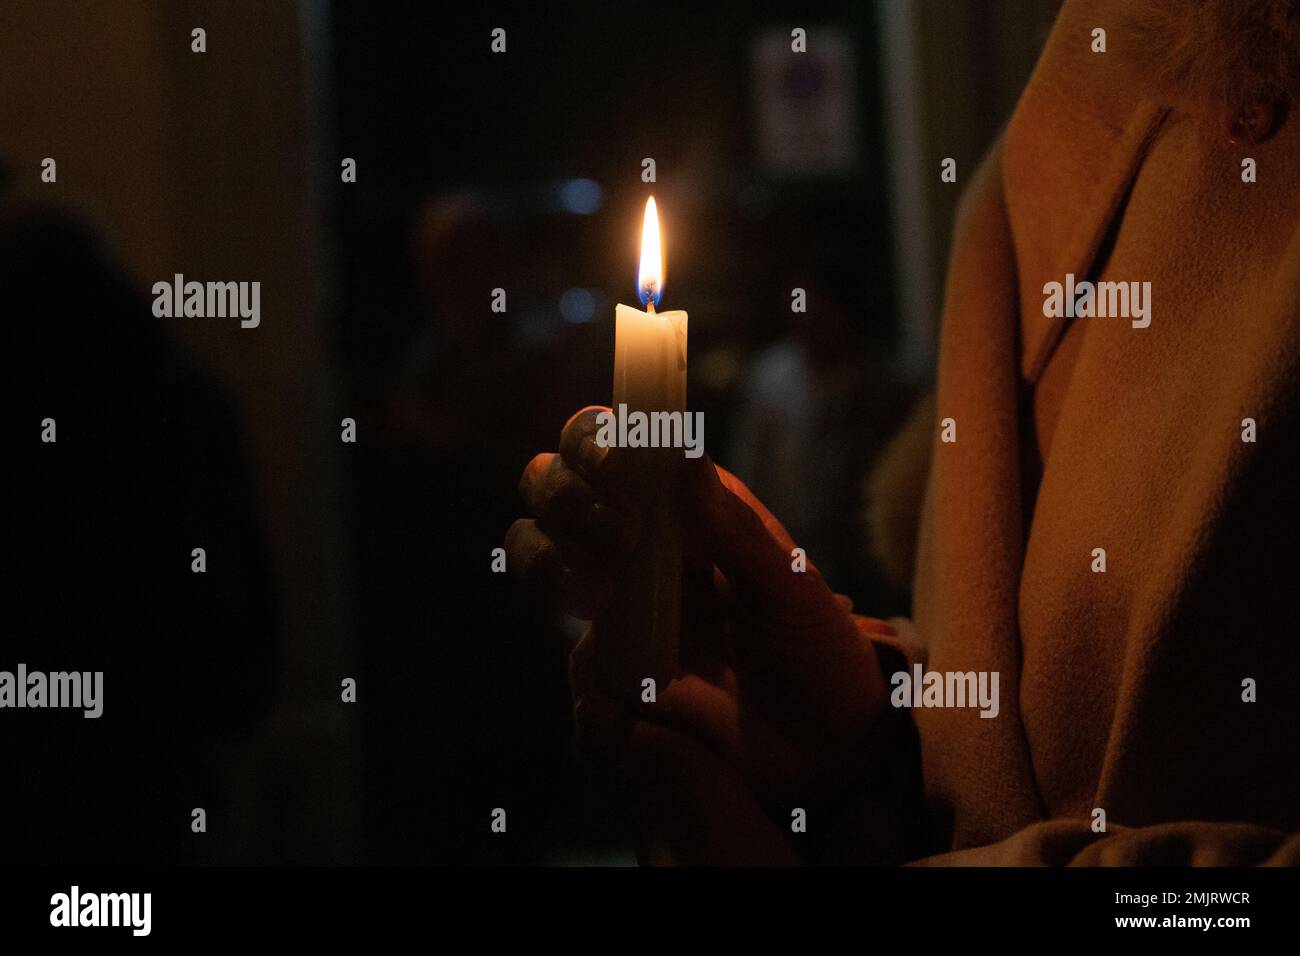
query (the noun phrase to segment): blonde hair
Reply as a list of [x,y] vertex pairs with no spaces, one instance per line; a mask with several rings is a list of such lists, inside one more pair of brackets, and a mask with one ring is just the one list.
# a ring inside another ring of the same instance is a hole
[[1192,111],[1235,109],[1251,101],[1289,102],[1300,93],[1300,0],[1134,0],[1126,13],[1132,20],[1140,65],[1148,80],[1155,83],[1157,92],[1172,103]]

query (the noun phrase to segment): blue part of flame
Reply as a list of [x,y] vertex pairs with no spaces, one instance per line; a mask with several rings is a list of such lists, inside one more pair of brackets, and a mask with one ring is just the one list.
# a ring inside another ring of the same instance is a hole
[[[643,309],[652,301],[657,309],[662,296],[662,284],[647,284],[647,286],[638,286],[638,295]],[[639,283],[639,268],[634,278],[634,283]]]

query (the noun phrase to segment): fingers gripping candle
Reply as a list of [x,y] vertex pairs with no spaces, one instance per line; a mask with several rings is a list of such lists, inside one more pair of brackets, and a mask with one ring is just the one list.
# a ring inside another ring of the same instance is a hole
[[[670,447],[630,447],[639,443],[629,440],[620,452],[627,469],[627,486],[642,517],[640,532],[629,556],[617,572],[615,609],[622,646],[610,649],[609,676],[615,685],[610,689],[622,700],[642,693],[644,679],[653,677],[659,690],[677,672],[681,607],[682,546],[679,485],[684,450]],[[656,205],[651,197],[645,208],[638,286],[644,311],[619,304],[616,308],[616,325],[613,403],[615,415],[643,412],[652,422],[655,411],[685,414],[688,316],[685,311],[655,312],[664,284],[663,254]]]

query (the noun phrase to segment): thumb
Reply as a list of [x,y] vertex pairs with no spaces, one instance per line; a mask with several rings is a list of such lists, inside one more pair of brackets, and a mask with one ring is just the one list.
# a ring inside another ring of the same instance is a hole
[[685,461],[683,481],[683,514],[686,528],[747,604],[789,623],[807,620],[809,616],[838,609],[834,596],[810,562],[805,571],[794,571],[792,556],[795,544],[786,530],[737,477],[718,467],[707,454]]

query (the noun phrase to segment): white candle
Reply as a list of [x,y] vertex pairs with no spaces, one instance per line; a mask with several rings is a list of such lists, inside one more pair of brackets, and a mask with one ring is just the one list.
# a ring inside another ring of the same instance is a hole
[[[660,690],[678,670],[682,563],[679,479],[683,458],[682,448],[622,448],[628,464],[630,493],[641,514],[640,536],[629,558],[617,571],[615,613],[624,644],[611,655],[611,677],[618,697],[640,697],[645,678],[652,678]],[[643,226],[639,290],[646,312],[620,304],[616,308],[616,325],[613,402],[616,413],[625,404],[628,412],[686,412],[687,312],[655,312],[664,283],[663,254],[655,201],[648,199]]]

